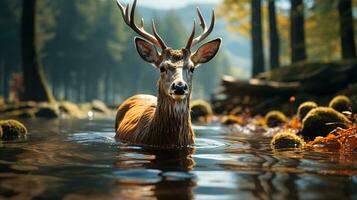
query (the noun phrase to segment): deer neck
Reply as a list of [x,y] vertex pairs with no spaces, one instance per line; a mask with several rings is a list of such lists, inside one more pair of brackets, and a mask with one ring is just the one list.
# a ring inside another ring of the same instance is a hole
[[158,100],[156,109],[150,128],[150,132],[155,139],[157,144],[161,146],[180,146],[178,147],[186,146],[193,143],[193,130],[191,126],[190,107],[190,95],[185,99],[181,101],[176,101],[169,97],[162,91],[159,88],[158,95]]

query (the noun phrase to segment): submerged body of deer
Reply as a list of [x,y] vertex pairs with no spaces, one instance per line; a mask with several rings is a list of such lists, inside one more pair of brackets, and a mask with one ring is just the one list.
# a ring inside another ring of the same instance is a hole
[[[115,126],[117,139],[131,143],[148,145],[160,147],[183,147],[194,143],[194,132],[192,128],[190,114],[190,103],[192,88],[192,79],[194,70],[200,64],[205,63],[212,59],[217,53],[222,39],[215,39],[203,45],[195,52],[191,54],[191,48],[206,38],[212,32],[214,25],[214,13],[213,11],[211,25],[207,29],[203,17],[198,9],[198,13],[203,31],[200,36],[195,37],[195,21],[194,23],[193,30],[185,48],[177,51],[167,47],[165,43],[157,33],[154,23],[152,23],[153,35],[146,32],[143,27],[143,20],[140,28],[135,25],[134,18],[136,0],[129,15],[129,7],[124,8],[117,0],[117,2],[123,16],[125,23],[146,40],[136,37],[135,42],[138,53],[144,60],[150,63],[160,70],[160,78],[158,82],[158,93],[157,97],[149,95],[137,95],[128,99],[121,104],[117,111],[116,122]],[[154,45],[159,47],[163,50],[159,53]]]

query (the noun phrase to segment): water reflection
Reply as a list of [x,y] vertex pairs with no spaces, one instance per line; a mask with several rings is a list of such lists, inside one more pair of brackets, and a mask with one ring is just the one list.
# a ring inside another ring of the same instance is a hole
[[301,150],[271,151],[269,143],[270,138],[266,137],[259,132],[246,131],[242,133],[238,131],[228,132],[226,128],[215,126],[195,126],[197,137],[196,144],[189,148],[173,149],[156,149],[130,145],[117,142],[113,139],[113,121],[109,120],[55,120],[53,121],[31,121],[27,123],[30,133],[25,141],[2,142],[0,149],[0,199],[128,199],[268,199],[357,199],[357,154],[344,154],[315,150]]
[[117,179],[115,182],[118,187],[119,192],[119,196],[132,199],[141,199],[150,197],[160,199],[193,199],[194,195],[193,189],[196,185],[196,176],[190,172],[195,165],[192,155],[194,152],[194,148],[169,149],[161,150],[157,149],[139,148],[126,148],[126,151],[119,150],[116,163],[114,165],[119,169],[112,175]]

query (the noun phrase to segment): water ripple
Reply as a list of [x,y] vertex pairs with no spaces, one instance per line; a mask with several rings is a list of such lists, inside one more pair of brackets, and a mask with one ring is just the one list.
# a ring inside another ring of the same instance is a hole
[[228,147],[229,145],[229,143],[219,142],[221,141],[211,139],[203,138],[196,138],[195,140],[195,144],[191,146],[198,149],[206,149],[219,148]]
[[78,133],[75,133],[68,136],[68,141],[74,141],[81,144],[96,143],[107,143],[112,144],[116,142],[114,138],[115,134],[116,133],[110,132],[82,132]]

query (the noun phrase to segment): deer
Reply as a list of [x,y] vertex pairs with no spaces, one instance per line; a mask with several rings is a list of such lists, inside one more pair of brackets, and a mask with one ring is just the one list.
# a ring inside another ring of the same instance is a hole
[[[117,0],[116,1],[125,24],[140,36],[134,37],[134,44],[139,55],[142,59],[155,67],[160,73],[160,77],[157,83],[157,96],[139,94],[131,97],[120,104],[116,111],[115,128],[116,133],[115,138],[120,141],[133,144],[160,147],[176,148],[185,147],[194,144],[195,135],[192,126],[190,112],[190,103],[191,99],[193,74],[196,68],[202,64],[206,63],[213,59],[219,50],[222,39],[218,38],[212,40],[202,45],[195,51],[191,53],[191,49],[207,38],[213,30],[215,22],[215,14],[213,9],[212,12],[211,24],[208,28],[199,8],[197,8],[197,13],[200,20],[200,25],[203,31],[199,36],[195,37],[196,29],[196,19],[193,20],[193,28],[186,45],[184,48],[177,50],[168,47],[161,37],[157,32],[154,19],[151,24],[152,34],[146,31],[144,27],[144,19],[141,19],[140,26],[136,25],[134,17],[137,0],[134,0],[131,10],[129,12],[130,5],[124,6]],[[160,52],[156,49],[160,47]]]

